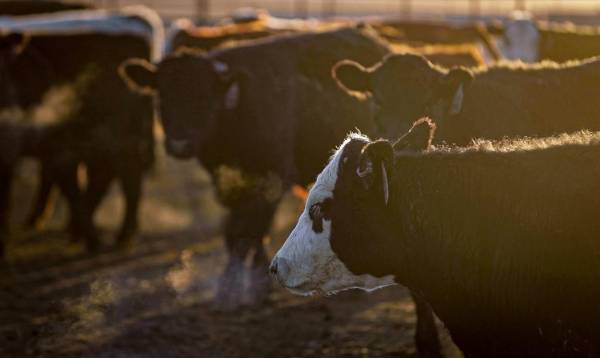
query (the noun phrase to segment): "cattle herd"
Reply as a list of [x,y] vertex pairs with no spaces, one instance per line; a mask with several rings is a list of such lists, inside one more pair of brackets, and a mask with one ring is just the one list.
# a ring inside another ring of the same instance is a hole
[[[600,357],[600,250],[600,223],[596,209],[600,204],[600,97],[600,41],[600,30],[537,22],[522,12],[500,23],[480,24],[379,20],[357,22],[347,19],[315,21],[278,19],[261,12],[212,26],[197,26],[184,19],[165,26],[156,12],[140,6],[111,11],[57,2],[0,1],[0,168],[0,261],[10,254],[11,183],[21,159],[28,157],[39,161],[39,187],[26,225],[35,226],[49,205],[51,188],[57,187],[68,203],[70,219],[67,229],[73,240],[83,240],[91,255],[103,248],[92,216],[114,180],[120,184],[127,208],[115,242],[122,248],[134,244],[144,177],[153,165],[157,129],[163,131],[165,152],[178,159],[194,158],[208,171],[221,204],[229,210],[224,230],[228,261],[220,279],[214,303],[222,311],[238,307],[244,294],[254,306],[267,302],[273,279],[296,294],[329,294],[354,287],[369,291],[398,283],[409,288],[417,306],[416,347],[423,357],[442,357],[433,311],[466,357]],[[263,243],[282,196],[294,186],[310,188],[303,211],[294,229],[271,263]],[[251,284],[242,284],[247,272]]]

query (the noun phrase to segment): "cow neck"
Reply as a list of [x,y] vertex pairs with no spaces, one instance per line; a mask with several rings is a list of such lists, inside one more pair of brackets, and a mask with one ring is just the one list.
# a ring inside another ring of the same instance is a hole
[[228,163],[232,157],[232,150],[235,150],[232,141],[231,130],[235,130],[235,128],[230,128],[229,122],[230,124],[235,116],[235,111],[222,109],[217,117],[216,124],[213,135],[208,136],[202,141],[198,148],[198,158],[202,164],[210,170],[217,168],[220,165]]

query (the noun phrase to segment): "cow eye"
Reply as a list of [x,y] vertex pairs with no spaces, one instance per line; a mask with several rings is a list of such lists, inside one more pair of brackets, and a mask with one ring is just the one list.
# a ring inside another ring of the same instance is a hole
[[321,204],[322,203],[317,203],[313,205],[312,205],[309,210],[309,216],[312,221],[322,220],[320,219],[322,219]]
[[329,211],[331,199],[326,199],[322,202],[316,203],[310,207],[309,212],[309,216],[312,222],[313,226],[313,230],[318,233],[323,232],[323,220],[329,220]]

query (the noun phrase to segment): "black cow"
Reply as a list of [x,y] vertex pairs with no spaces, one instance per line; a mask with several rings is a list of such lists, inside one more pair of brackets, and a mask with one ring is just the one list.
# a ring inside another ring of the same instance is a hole
[[343,29],[331,32],[279,36],[205,54],[184,50],[168,57],[156,66],[145,61],[131,60],[123,66],[122,73],[133,89],[142,93],[158,95],[162,123],[165,130],[167,152],[179,158],[197,157],[211,173],[221,201],[231,210],[226,226],[226,243],[230,258],[220,286],[217,301],[229,306],[239,304],[243,262],[250,249],[255,248],[253,268],[253,301],[263,300],[268,292],[266,270],[268,263],[262,243],[282,194],[293,184],[309,184],[326,158],[324,150],[355,126],[368,131],[372,127],[367,103],[341,95],[330,75],[331,66],[344,57],[374,63],[389,52],[387,47],[365,31],[353,29]]
[[[17,107],[26,112],[30,122],[38,128],[35,145],[26,145],[32,149],[27,154],[41,160],[42,180],[36,205],[31,222],[42,212],[51,186],[56,183],[67,198],[70,207],[72,233],[78,237],[85,237],[88,248],[94,250],[98,244],[92,218],[95,209],[113,180],[118,179],[122,185],[126,200],[126,216],[118,236],[119,244],[128,244],[137,229],[137,216],[143,174],[153,163],[152,103],[151,99],[131,93],[121,80],[117,71],[119,64],[126,59],[135,56],[150,59],[152,48],[151,38],[155,27],[155,13],[145,10],[107,15],[102,13],[84,12],[85,26],[78,25],[79,19],[75,12],[70,12],[66,21],[54,16],[51,21],[43,17],[13,18],[3,23],[10,28],[29,31],[27,45],[5,73],[5,79],[10,84],[12,97],[0,97],[0,108]],[[77,182],[77,168],[82,162],[87,169],[89,181],[84,196]],[[40,106],[48,107],[43,119],[38,117]],[[124,25],[131,25],[124,32],[118,28]]]
[[437,141],[466,145],[473,138],[499,139],[504,137],[525,136],[545,136],[584,129],[600,130],[600,85],[600,61],[595,59],[567,64],[544,63],[532,65],[518,64],[504,64],[483,69],[469,70],[462,68],[447,70],[434,66],[420,55],[390,55],[382,63],[367,69],[355,62],[347,61],[337,64],[334,70],[335,76],[344,89],[360,95],[370,94],[378,109],[377,120],[382,136],[406,131],[414,121],[423,116],[430,116],[438,125]]
[[428,149],[430,140],[430,122],[420,122],[410,133],[393,145],[385,140],[372,142],[365,137],[355,135],[346,140],[319,176],[297,225],[272,262],[271,271],[283,285],[298,293],[321,292],[328,294],[350,288],[374,289],[395,283],[405,285],[428,301],[449,330],[454,341],[467,357],[596,357],[600,352],[599,299],[600,262],[598,258],[600,228],[596,209],[600,203],[600,133],[581,132],[540,139],[506,140],[498,142],[480,141],[468,147],[445,147]]

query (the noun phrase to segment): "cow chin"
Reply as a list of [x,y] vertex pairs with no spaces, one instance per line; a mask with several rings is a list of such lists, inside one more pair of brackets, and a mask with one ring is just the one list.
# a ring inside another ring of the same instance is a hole
[[381,279],[368,274],[354,275],[332,250],[329,243],[330,223],[325,221],[323,232],[317,234],[311,230],[309,225],[306,225],[307,217],[303,214],[297,226],[273,260],[272,270],[280,284],[295,294],[304,295],[310,295],[314,294],[329,295],[348,289],[358,289],[369,291],[395,284],[393,276],[386,276]]
[[[343,266],[343,270],[338,270],[338,274],[331,277],[318,277],[322,275],[317,274],[309,280],[298,285],[290,286],[283,285],[291,292],[298,295],[308,296],[316,294],[326,296],[333,295],[345,290],[357,289],[369,292],[382,288],[396,284],[392,275],[379,278],[367,274],[359,275],[355,275],[351,273]],[[331,272],[331,269],[325,269],[324,272]],[[343,265],[340,261],[339,265]]]

